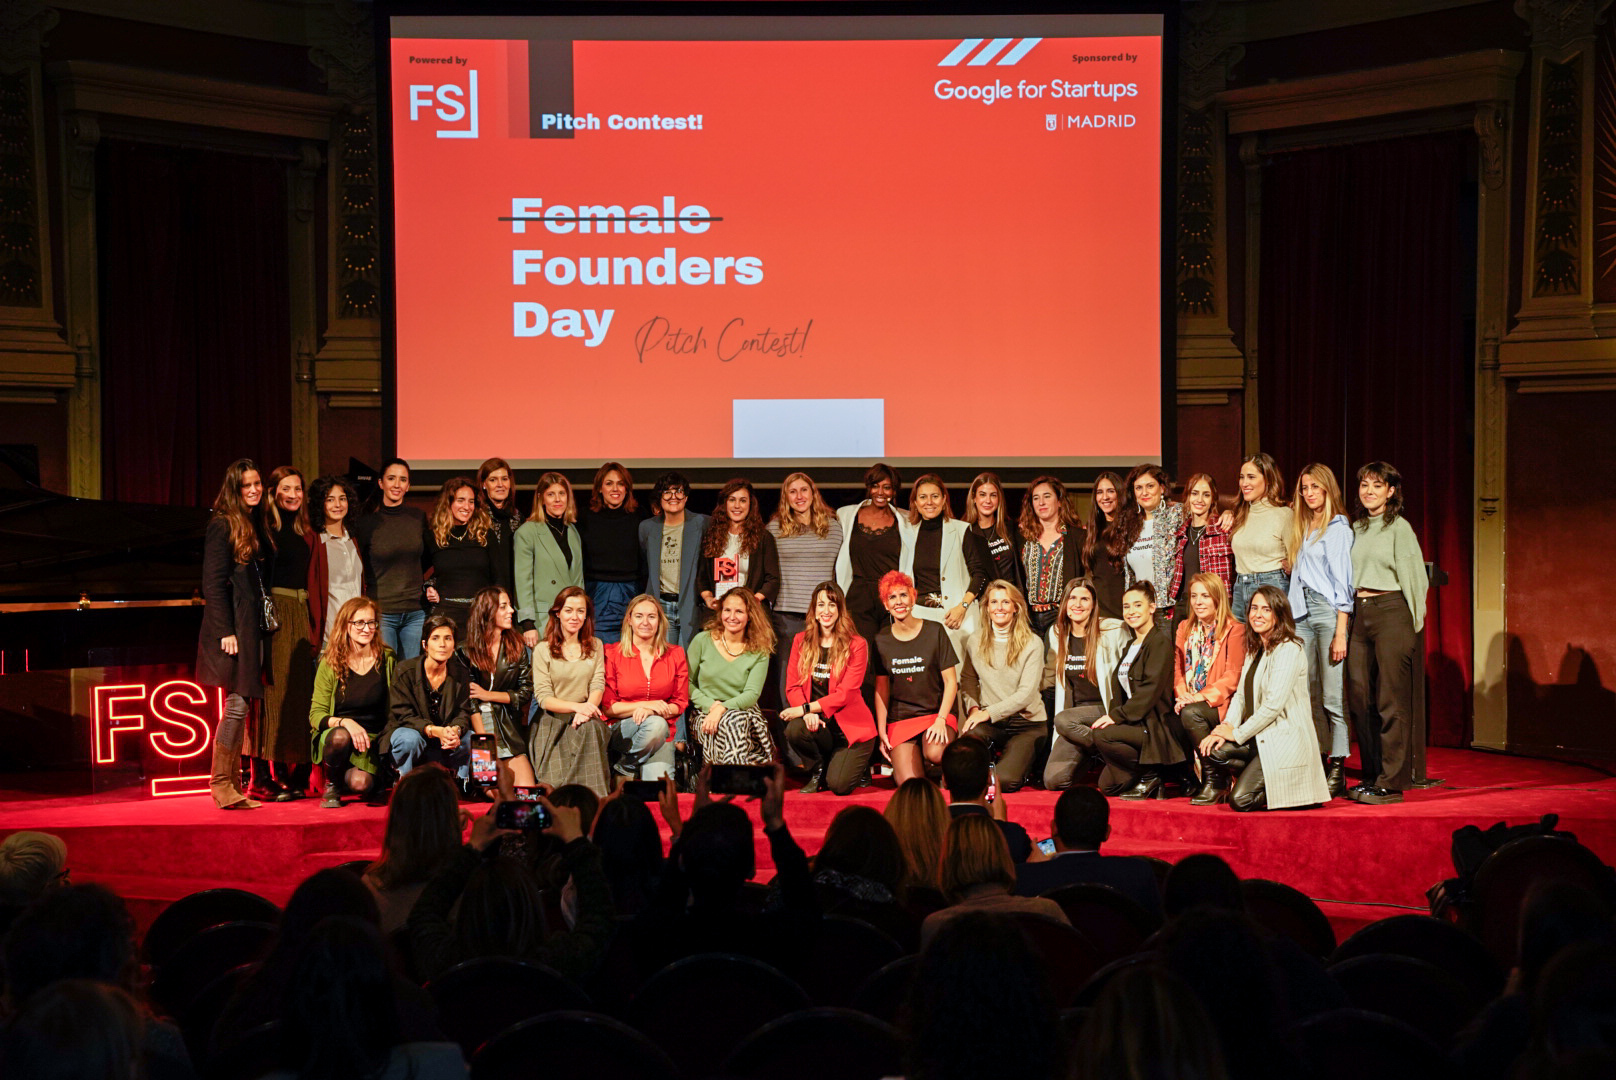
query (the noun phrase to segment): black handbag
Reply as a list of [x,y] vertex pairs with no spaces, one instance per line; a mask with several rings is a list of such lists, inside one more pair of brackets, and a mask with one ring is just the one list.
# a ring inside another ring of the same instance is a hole
[[274,633],[280,629],[280,624],[272,596],[264,587],[258,562],[254,560],[252,564],[260,595],[260,617],[259,622],[261,631],[265,633]]

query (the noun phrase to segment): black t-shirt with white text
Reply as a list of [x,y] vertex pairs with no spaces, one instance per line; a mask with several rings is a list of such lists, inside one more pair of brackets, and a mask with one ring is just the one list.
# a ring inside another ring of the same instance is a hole
[[888,676],[890,683],[888,715],[890,722],[938,714],[943,691],[943,672],[960,663],[951,642],[940,623],[922,620],[920,634],[905,642],[896,637],[890,625],[878,633],[875,644],[879,663],[878,673]]

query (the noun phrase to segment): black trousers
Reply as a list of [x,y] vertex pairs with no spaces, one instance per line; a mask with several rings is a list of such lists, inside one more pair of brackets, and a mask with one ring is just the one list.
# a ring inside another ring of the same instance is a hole
[[1226,742],[1209,756],[1210,761],[1234,774],[1236,778],[1230,797],[1230,804],[1233,809],[1241,812],[1266,809],[1266,792],[1260,757],[1254,740],[1244,745]]
[[1356,598],[1349,639],[1346,670],[1351,717],[1357,734],[1365,782],[1377,787],[1399,792],[1408,788],[1412,779],[1413,681],[1417,637],[1408,603],[1400,591]]
[[872,738],[850,746],[835,721],[820,717],[822,724],[818,731],[809,731],[805,717],[788,722],[785,735],[786,740],[802,759],[806,768],[815,772],[822,767],[826,768],[825,785],[836,794],[845,796],[850,793],[867,770],[871,756],[880,740]]
[[1000,785],[1007,791],[1017,790],[1026,783],[1041,741],[1046,738],[1048,726],[1045,721],[1031,721],[1018,716],[995,723],[987,722],[975,726],[967,734],[981,739],[1002,752],[996,768]]
[[1113,724],[1093,732],[1094,749],[1104,758],[1107,767],[1101,778],[1101,788],[1108,794],[1115,794],[1129,787],[1138,779],[1140,772],[1139,757],[1146,740],[1146,731],[1141,724]]
[[1103,707],[1099,702],[1078,704],[1062,711],[1054,717],[1054,736],[1043,774],[1043,783],[1046,790],[1063,790],[1071,784],[1087,758],[1095,752],[1095,733],[1088,725],[1105,714]]
[[1194,759],[1200,742],[1220,723],[1217,708],[1205,702],[1195,702],[1186,706],[1179,714],[1184,749],[1187,757]]

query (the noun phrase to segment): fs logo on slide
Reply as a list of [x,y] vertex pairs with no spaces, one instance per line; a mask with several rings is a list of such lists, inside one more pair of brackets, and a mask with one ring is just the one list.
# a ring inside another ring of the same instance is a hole
[[475,69],[467,69],[467,84],[454,83],[409,85],[409,119],[413,122],[420,120],[424,111],[445,125],[466,125],[443,128],[435,132],[437,138],[454,138],[477,139],[479,134],[478,73]]
[[1001,57],[1000,53],[1017,40],[1013,38],[996,38],[991,40],[976,38],[963,40],[939,62],[938,66],[959,66],[962,62],[969,66],[985,66],[998,57],[997,66],[1011,66],[1017,63],[1040,42],[1041,38],[1023,38]]

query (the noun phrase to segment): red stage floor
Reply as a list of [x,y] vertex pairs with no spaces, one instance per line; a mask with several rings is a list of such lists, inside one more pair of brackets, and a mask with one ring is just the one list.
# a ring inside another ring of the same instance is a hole
[[[1402,805],[1372,808],[1341,800],[1316,810],[1237,814],[1226,807],[1193,808],[1183,799],[1136,804],[1113,799],[1111,853],[1153,855],[1172,861],[1194,852],[1216,852],[1243,876],[1271,878],[1293,885],[1318,901],[1343,935],[1363,923],[1407,909],[1425,910],[1424,890],[1451,874],[1450,834],[1463,824],[1524,823],[1550,812],[1606,861],[1616,863],[1616,776],[1593,767],[1478,752],[1432,749],[1428,771],[1447,780],[1440,788],[1411,793]],[[13,800],[0,807],[0,834],[22,829],[49,830],[67,841],[74,881],[99,881],[128,897],[142,925],[170,900],[202,888],[236,884],[283,903],[297,883],[317,869],[375,855],[386,811],[352,804],[339,811],[320,809],[316,800],[270,805],[251,813],[220,813],[205,796],[97,802],[89,798]],[[829,794],[787,798],[787,820],[805,849],[815,851],[830,820],[840,808],[855,803],[883,806],[892,788],[888,779],[843,800]],[[1037,837],[1048,836],[1054,793],[1027,791],[1008,796],[1011,816]],[[768,876],[767,848],[760,844],[760,878]]]

